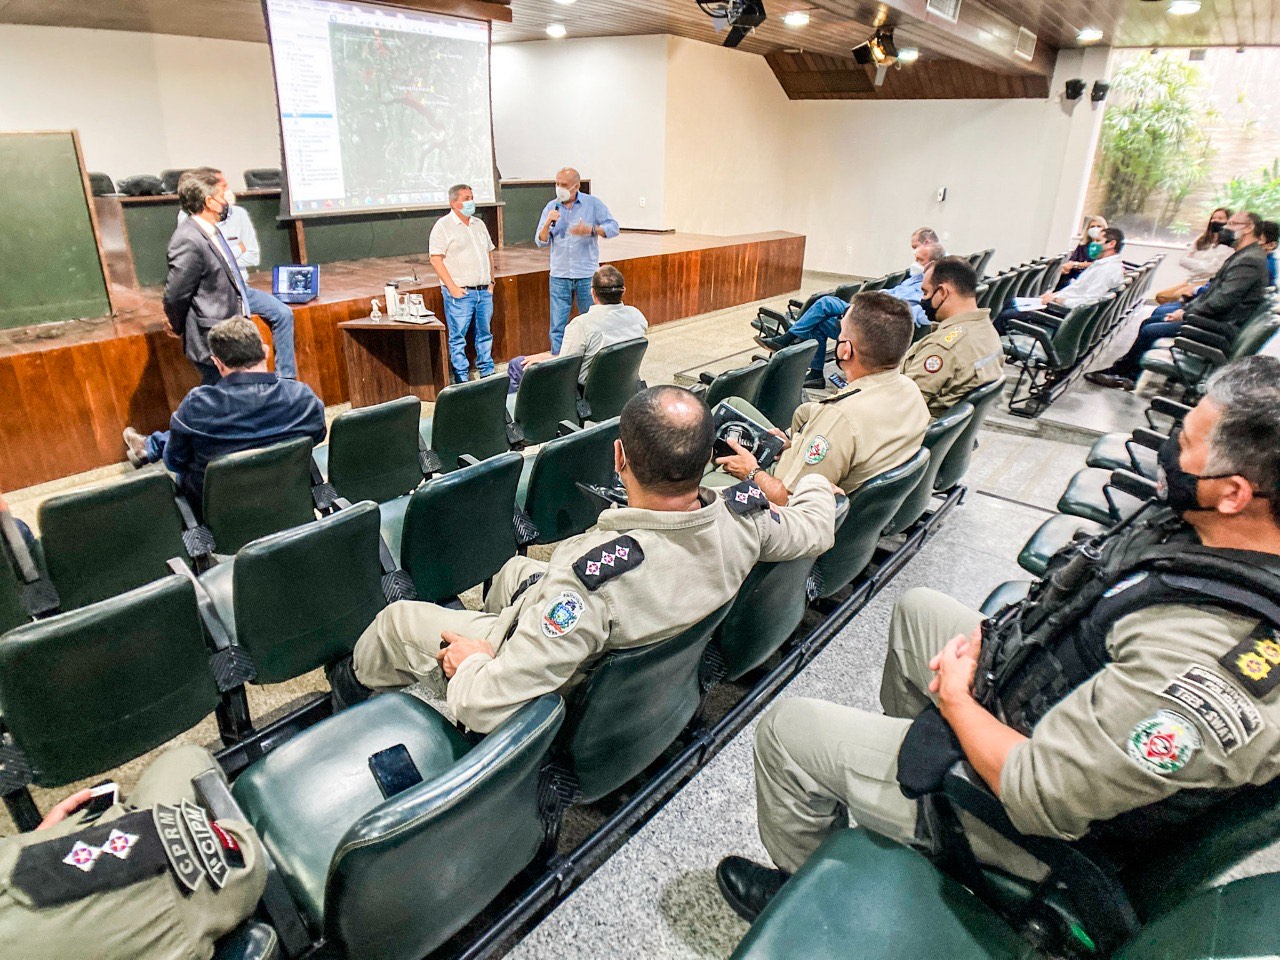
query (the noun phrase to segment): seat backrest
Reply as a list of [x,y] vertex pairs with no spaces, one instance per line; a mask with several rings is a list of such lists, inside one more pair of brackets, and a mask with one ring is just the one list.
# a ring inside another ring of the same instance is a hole
[[577,483],[609,487],[613,482],[614,472],[613,445],[618,436],[620,421],[616,417],[549,441],[538,452],[531,469],[524,508],[539,532],[536,544],[550,544],[584,532],[595,524],[605,505],[604,501],[578,488]]
[[640,367],[648,345],[647,338],[638,338],[633,340],[620,342],[603,348],[594,357],[583,387],[583,396],[591,411],[590,418],[597,422],[619,416],[624,405],[639,389]]
[[929,451],[929,462],[916,485],[903,501],[899,509],[883,532],[887,535],[894,535],[905,530],[923,515],[933,496],[937,474],[945,459],[974,416],[974,408],[965,401],[960,401],[945,411],[930,424],[923,439],[923,447]]
[[748,365],[726,371],[717,376],[708,389],[704,399],[709,407],[713,407],[721,401],[731,397],[738,397],[753,405],[757,401],[768,365],[767,361],[757,360]]
[[280,188],[282,180],[282,172],[280,168],[254,168],[243,171],[243,177],[247,189],[265,189]]
[[833,295],[849,303],[855,295],[860,292],[863,286],[863,282],[860,281],[852,283],[839,285],[833,290]]
[[1021,272],[1015,269],[1010,271],[998,278],[993,283],[994,288],[989,299],[989,309],[994,317],[1007,307],[1014,287],[1017,283]]
[[980,279],[984,277],[991,260],[995,252],[994,248],[989,248],[981,252],[974,267],[975,272]]
[[423,479],[418,457],[421,402],[415,397],[410,396],[371,406],[353,409],[338,416],[331,424],[329,438],[328,480],[340,495],[350,501],[367,500],[385,502],[411,492]]
[[479,380],[447,386],[438,394],[432,416],[431,448],[438,454],[445,473],[458,469],[458,458],[465,454],[483,460],[508,451],[510,446],[506,430],[506,398],[509,379],[504,375],[496,374]]
[[0,715],[33,768],[34,782],[41,786],[57,786],[116,767],[186,731],[214,710],[219,701],[192,584],[183,576],[173,575],[116,597],[11,630],[0,643]]
[[0,634],[22,624],[29,622],[31,618],[23,601],[24,583],[15,557],[11,555],[5,536],[0,531]]
[[545,836],[539,801],[540,773],[564,717],[564,704],[557,695],[546,695],[525,705],[442,774],[392,797],[357,820],[341,839],[330,864],[325,893],[325,936],[347,956],[376,960],[415,960],[431,953],[473,919],[536,856]]
[[557,762],[575,774],[582,802],[592,802],[620,787],[656,760],[677,738],[697,712],[701,699],[699,673],[702,656],[712,633],[729,610],[731,601],[678,635],[653,644],[605,653],[570,697],[565,725],[556,747]]
[[909,270],[900,270],[887,275],[883,280],[883,289],[887,289],[892,288],[903,282],[909,274]]
[[1000,379],[972,390],[962,399],[974,407],[974,414],[949,451],[938,470],[933,489],[941,491],[949,490],[961,481],[966,473],[976,445],[978,434],[990,410],[998,403],[1004,388],[1004,380]]
[[[758,562],[745,580],[726,616],[714,632],[713,641],[724,663],[727,680],[734,681],[761,665],[793,635],[800,624],[807,606],[806,582],[814,561],[811,556],[780,562]],[[838,498],[835,523],[837,530],[848,517],[848,498]]]
[[118,183],[118,190],[123,194],[129,196],[146,196],[159,195],[164,192],[162,181],[153,175],[143,174],[125,178]]
[[1280,874],[1268,873],[1248,877],[1209,889],[1148,924],[1113,956],[1115,960],[1214,960],[1221,957],[1239,960],[1280,957],[1280,928],[1274,921],[1275,912],[1280,903]]
[[1273,335],[1280,320],[1280,316],[1271,312],[1271,303],[1265,302],[1250,320],[1245,323],[1233,341],[1229,359],[1236,359],[1256,353]]
[[39,524],[47,571],[58,592],[63,611],[84,606],[169,575],[168,559],[188,556],[182,539],[183,523],[174,499],[177,492],[168,473],[147,471],[105,485],[58,495],[45,500],[39,508]]
[[187,172],[189,168],[172,168],[161,171],[160,177],[163,193],[168,194],[176,194],[178,183],[182,175]]
[[864,483],[849,496],[849,518],[836,533],[834,546],[815,561],[813,572],[817,579],[818,597],[831,596],[863,572],[872,558],[883,531],[928,467],[929,450],[922,448],[905,463],[875,476]]
[[1053,290],[1057,285],[1061,277],[1062,269],[1068,256],[1064,253],[1058,255],[1050,260],[1040,283],[1039,294]]
[[878,278],[871,279],[864,282],[860,292],[875,292],[883,289],[888,285],[887,281],[893,277],[892,273]]
[[203,517],[214,538],[217,552],[224,554],[234,553],[247,543],[262,536],[313,521],[315,517],[310,472],[312,441],[308,438],[295,438],[271,446],[229,454],[211,461],[206,470],[203,491]]
[[1067,369],[1075,363],[1088,336],[1110,302],[1110,298],[1091,304],[1085,304],[1072,308],[1053,333],[1051,340],[1058,357],[1058,369]]
[[492,577],[518,551],[513,520],[522,459],[519,453],[508,452],[430,480],[413,492],[406,510],[401,550],[401,567],[412,576],[419,599],[433,602],[447,599]]
[[527,441],[532,444],[541,444],[555,437],[559,423],[566,420],[577,422],[578,379],[583,359],[581,355],[569,355],[546,360],[533,365],[525,371],[517,391],[513,418],[521,428]]
[[111,177],[105,173],[97,172],[90,172],[88,175],[92,196],[101,196],[114,194],[116,189]]
[[1019,273],[1016,283],[1011,291],[1011,295],[1016,298],[1030,296],[1030,291],[1038,289],[1038,282],[1045,274],[1045,264],[1032,264],[1022,269]]
[[332,662],[352,652],[357,638],[386,604],[381,587],[382,568],[379,559],[379,510],[372,501],[363,501],[313,523],[264,537],[245,546],[237,554],[232,575],[236,639],[256,663],[258,683],[280,683]]
[[766,367],[755,404],[756,408],[774,425],[782,429],[789,429],[794,411],[803,401],[803,383],[817,347],[816,341],[806,340],[786,347],[773,354]]

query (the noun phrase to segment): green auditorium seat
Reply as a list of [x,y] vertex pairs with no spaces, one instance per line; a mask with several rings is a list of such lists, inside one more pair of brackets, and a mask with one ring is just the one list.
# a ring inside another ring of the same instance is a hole
[[203,522],[213,536],[218,554],[232,554],[249,542],[267,534],[314,521],[315,515],[311,487],[311,464],[312,442],[307,438],[296,438],[263,448],[233,453],[213,460],[206,469],[203,492]]
[[703,383],[707,384],[703,398],[709,407],[713,407],[720,402],[730,397],[738,397],[754,405],[759,395],[767,367],[767,361],[757,360],[745,366],[729,370],[709,380],[710,374],[703,374]]
[[1086,459],[1087,466],[1105,469],[1111,471],[1118,469],[1130,470],[1148,478],[1155,478],[1157,468],[1157,455],[1155,450],[1135,442],[1132,435],[1127,433],[1109,433],[1098,438],[1092,446]]
[[816,597],[830,597],[860,575],[871,561],[883,532],[928,468],[930,453],[922,448],[905,463],[875,476],[866,481],[849,496],[849,519],[837,530],[834,546],[816,560],[814,570]]
[[805,340],[776,351],[769,360],[754,404],[770,423],[784,430],[789,429],[795,409],[803,402],[803,383],[808,373],[809,365],[817,346],[815,341]]
[[930,423],[923,439],[923,448],[929,451],[928,463],[916,485],[904,499],[897,512],[884,530],[884,535],[895,535],[901,533],[921,518],[932,501],[937,473],[954,445],[960,438],[974,417],[974,407],[962,400],[948,409]]
[[1004,387],[1004,380],[997,380],[972,390],[962,399],[974,407],[974,414],[945,457],[934,481],[934,490],[943,491],[950,490],[963,480],[977,446],[979,432],[989,412],[998,402],[1002,395]]
[[1140,367],[1144,370],[1162,375],[1175,382],[1190,387],[1201,382],[1229,361],[1254,354],[1280,329],[1280,315],[1273,313],[1274,302],[1268,299],[1263,301],[1256,312],[1243,324],[1229,343],[1225,339],[1212,334],[1206,335],[1185,327],[1170,347],[1157,347],[1145,352],[1140,361]]
[[418,427],[421,415],[421,401],[411,396],[371,406],[352,409],[336,417],[330,427],[328,444],[315,448],[314,458],[329,482],[340,496],[351,502],[370,500],[382,504],[406,496],[422,482],[423,476],[419,460],[419,440]]
[[1087,467],[1075,473],[1057,504],[1059,512],[1085,518],[1103,525],[1109,526],[1134,513],[1144,502],[1111,486],[1112,471],[1098,468]]
[[116,767],[188,730],[219,706],[219,690],[210,668],[210,654],[201,625],[193,586],[184,576],[172,575],[107,600],[12,629],[0,642],[0,717],[31,770],[31,783],[52,788]]
[[624,405],[641,388],[640,367],[648,345],[647,338],[638,338],[602,348],[593,359],[583,389],[582,403],[579,408],[579,418],[582,422],[591,421],[599,422],[619,416]]
[[[781,562],[758,562],[745,580],[727,614],[713,634],[712,646],[723,662],[726,680],[734,681],[765,663],[795,632],[800,625],[807,607],[807,581],[815,559],[810,557]],[[842,497],[837,500],[836,530],[848,519],[849,499]]]
[[199,578],[234,640],[254,660],[258,683],[280,683],[349,656],[359,636],[384,606],[378,549],[379,515],[376,503],[363,501],[312,523],[261,538],[243,547],[234,558],[218,564]]
[[550,544],[584,532],[595,524],[605,505],[601,499],[578,488],[579,483],[607,487],[612,485],[614,477],[614,441],[618,438],[619,418],[614,418],[548,441],[531,460],[527,457],[517,491],[517,501],[539,531],[536,544]]
[[561,421],[575,421],[577,417],[578,381],[582,363],[582,355],[570,355],[546,360],[533,365],[525,371],[516,394],[506,398],[507,407],[529,444],[541,444],[556,436]]
[[[12,628],[31,621],[32,615],[30,602],[32,590],[48,585],[8,511],[0,511],[0,635]],[[49,613],[57,607],[56,597],[50,596],[44,599]]]
[[990,616],[1012,603],[1019,602],[1027,596],[1032,581],[1017,580],[1007,581],[994,588],[981,605],[980,612],[985,616]]
[[431,419],[420,422],[420,431],[424,444],[438,455],[443,473],[459,469],[459,458],[465,454],[481,461],[510,450],[505,401],[509,379],[503,374],[495,374],[478,380],[446,386],[437,396]]
[[105,485],[54,496],[44,501],[39,507],[39,524],[47,569],[58,592],[63,611],[77,608],[127,591],[170,574],[166,561],[173,557],[186,558],[183,520],[175,501],[176,489],[168,473],[148,470]]
[[213,960],[281,960],[282,954],[279,939],[274,929],[266,924],[252,919],[244,922],[238,928],[219,940],[215,945]]
[[711,636],[731,606],[731,601],[680,634],[654,644],[605,653],[570,696],[565,724],[554,751],[555,763],[573,780],[575,800],[590,803],[614,791],[645,770],[671,746],[697,714],[701,703],[700,663]]
[[1099,523],[1071,514],[1059,513],[1042,523],[1024,545],[1017,558],[1018,565],[1035,576],[1043,576],[1049,559],[1060,549],[1073,541],[1079,532],[1091,536],[1102,532],[1107,528]]
[[[565,714],[561,698],[548,694],[526,705],[474,747],[441,715],[412,695],[392,692],[357,705],[306,730],[246,769],[231,791],[277,866],[315,936],[343,957],[362,960],[421,960],[465,926],[539,853],[548,835],[549,811],[539,787],[546,756]],[[405,746],[423,781],[385,799],[370,771],[370,756],[397,745]]]
[[446,601],[471,587],[490,579],[508,559],[516,555],[519,544],[514,523],[517,490],[523,458],[517,453],[509,451],[425,482],[411,497],[406,513],[400,552],[401,566],[413,579],[419,600]]

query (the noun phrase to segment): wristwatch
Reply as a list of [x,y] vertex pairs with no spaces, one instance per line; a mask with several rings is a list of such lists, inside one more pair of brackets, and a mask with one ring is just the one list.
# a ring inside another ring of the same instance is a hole
[[748,473],[744,479],[748,482],[752,482],[756,474],[762,472],[763,468],[758,465],[750,471]]

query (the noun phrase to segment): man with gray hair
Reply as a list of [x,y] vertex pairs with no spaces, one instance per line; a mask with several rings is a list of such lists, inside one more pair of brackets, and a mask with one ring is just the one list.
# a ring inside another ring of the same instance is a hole
[[448,346],[454,384],[466,382],[470,374],[465,342],[469,331],[474,324],[475,364],[480,377],[493,374],[491,319],[493,314],[494,265],[493,260],[494,243],[484,222],[475,216],[476,208],[472,189],[467,184],[456,184],[448,190],[450,212],[438,220],[432,228],[429,241],[430,262],[440,278],[446,325],[448,329]]
[[1029,880],[1041,880],[1046,869],[1021,846],[971,820],[960,835],[935,836],[914,799],[936,792],[952,764],[967,761],[1021,834],[1071,841],[1086,837],[1120,868],[1142,856],[1157,833],[1166,846],[1222,814],[1222,805],[1280,777],[1280,616],[1280,360],[1252,356],[1226,366],[1209,381],[1207,395],[1160,448],[1160,494],[1121,526],[1062,548],[1023,600],[987,617],[938,592],[917,587],[902,596],[893,613],[880,696],[885,715],[809,699],[782,700],[760,720],[755,742],[759,834],[779,870],[731,856],[719,865],[720,889],[738,913],[752,918],[827,836],[852,820],[896,841],[972,858]]
[[552,354],[559,355],[567,321],[575,299],[578,313],[585,313],[591,306],[591,278],[600,265],[598,239],[618,236],[619,226],[603,202],[591,195],[580,192],[581,179],[577,170],[566,166],[557,173],[555,183],[556,197],[544,207],[535,236],[537,247],[550,247],[550,341]]

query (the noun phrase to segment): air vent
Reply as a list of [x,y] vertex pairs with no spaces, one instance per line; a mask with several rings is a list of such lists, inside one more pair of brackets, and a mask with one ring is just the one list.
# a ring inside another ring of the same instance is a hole
[[1018,31],[1014,52],[1016,55],[1025,60],[1029,61],[1033,59],[1037,40],[1037,35],[1021,26]]
[[927,0],[926,9],[928,13],[953,23],[957,22],[962,0]]

